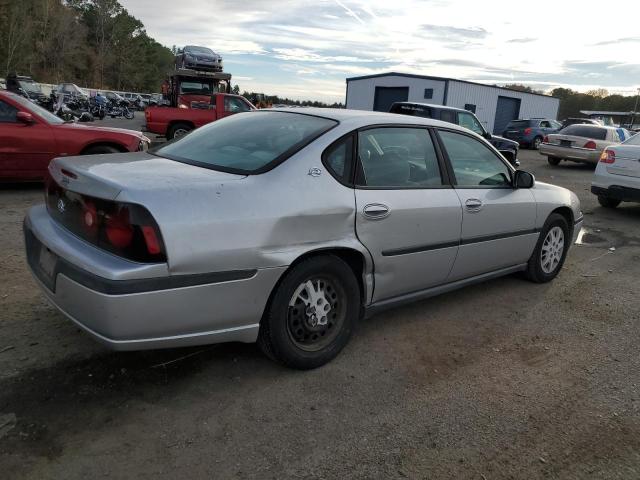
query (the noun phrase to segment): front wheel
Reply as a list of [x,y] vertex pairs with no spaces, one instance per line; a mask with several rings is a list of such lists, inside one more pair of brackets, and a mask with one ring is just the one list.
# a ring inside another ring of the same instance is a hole
[[311,369],[324,365],[338,355],[347,343],[357,322],[360,311],[360,290],[356,279],[350,267],[342,260],[332,255],[328,255],[303,261],[288,272],[276,288],[260,326],[258,345],[267,356],[290,367],[300,369]]
[[614,199],[603,195],[598,195],[598,201],[601,206],[607,208],[616,208],[621,202],[621,200]]
[[525,273],[526,277],[530,280],[537,283],[543,283],[548,282],[557,276],[564,263],[570,244],[570,230],[566,218],[559,214],[553,213],[548,218],[543,228],[533,253],[529,259]]
[[130,110],[126,110],[124,113],[124,116],[125,118],[130,120],[134,118],[135,114],[134,115],[134,111]]
[[561,160],[560,158],[556,157],[549,156],[548,159],[548,163],[553,166],[558,166]]

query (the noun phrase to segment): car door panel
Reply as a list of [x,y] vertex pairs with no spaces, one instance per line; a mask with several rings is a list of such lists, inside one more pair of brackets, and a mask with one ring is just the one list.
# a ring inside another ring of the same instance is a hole
[[537,208],[534,196],[529,189],[516,189],[511,186],[511,170],[497,154],[479,139],[463,133],[443,130],[438,132],[445,152],[454,174],[456,186],[455,190],[461,204],[463,213],[460,248],[448,281],[453,281],[478,275],[526,262],[533,250],[538,234],[535,229]]
[[[393,190],[369,190],[357,189],[356,194],[357,211],[356,228],[358,237],[371,253],[375,267],[375,282],[373,302],[428,288],[445,282],[450,272],[458,250],[462,217],[461,208],[458,197],[453,189]],[[388,208],[388,213],[384,218],[376,219],[365,214],[365,207],[378,204]]]
[[[466,189],[455,189],[463,207],[463,222],[460,249],[450,277],[452,281],[527,262],[539,235],[535,228],[536,212],[536,203],[531,191],[527,189]],[[479,210],[467,208],[467,203],[473,200],[480,200],[482,205]]]
[[458,196],[451,186],[443,185],[441,173],[431,136],[425,128],[398,128],[372,129],[359,133],[357,182],[360,187],[355,190],[357,212],[356,221],[356,232],[360,240],[370,252],[374,261],[374,302],[425,289],[445,282],[453,265],[457,253],[462,219],[462,211]]

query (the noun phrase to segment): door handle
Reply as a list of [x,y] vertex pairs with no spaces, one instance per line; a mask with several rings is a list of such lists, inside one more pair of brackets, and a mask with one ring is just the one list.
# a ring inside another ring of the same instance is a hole
[[383,204],[373,203],[375,204],[368,204],[364,206],[363,211],[364,216],[370,219],[381,219],[387,217],[390,213],[389,207]]
[[478,199],[472,198],[467,200],[466,200],[465,204],[467,211],[472,212],[478,212],[482,209],[483,205],[482,201]]

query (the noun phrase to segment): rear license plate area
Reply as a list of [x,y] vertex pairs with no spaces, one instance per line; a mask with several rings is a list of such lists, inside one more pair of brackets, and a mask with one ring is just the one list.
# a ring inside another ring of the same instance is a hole
[[565,147],[570,147],[572,146],[572,142],[567,140],[561,140],[560,142],[560,146]]
[[45,246],[41,245],[38,257],[38,266],[40,273],[39,277],[53,292],[55,289],[55,275],[58,257]]

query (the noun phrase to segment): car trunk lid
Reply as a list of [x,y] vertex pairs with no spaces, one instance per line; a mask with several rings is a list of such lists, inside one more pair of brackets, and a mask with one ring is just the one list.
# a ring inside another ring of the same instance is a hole
[[640,178],[640,147],[629,145],[621,145],[614,147],[609,147],[609,150],[614,152],[615,158],[615,163],[607,164],[606,171],[611,174]]
[[210,188],[217,183],[241,180],[244,176],[216,171],[174,161],[145,152],[137,153],[98,155],[57,158],[49,165],[49,172],[53,179],[64,188],[79,193],[113,201],[121,192],[134,193],[143,193],[149,191],[174,191],[180,188],[191,188],[206,187]]

